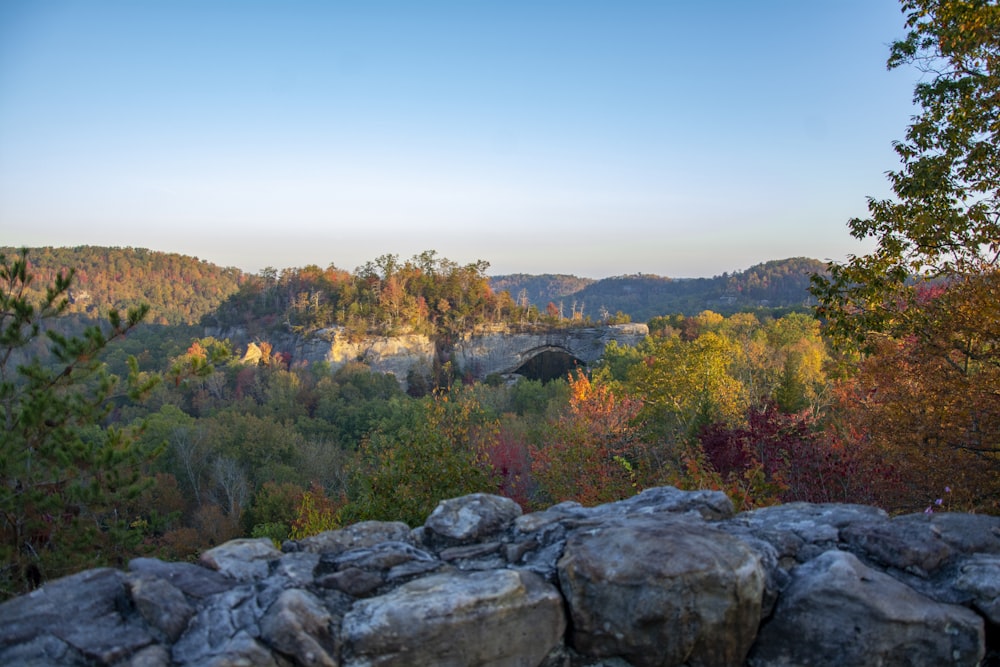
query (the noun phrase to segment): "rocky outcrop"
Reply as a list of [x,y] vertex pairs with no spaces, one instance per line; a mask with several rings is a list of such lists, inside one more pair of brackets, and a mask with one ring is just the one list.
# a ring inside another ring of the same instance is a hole
[[458,366],[478,378],[484,378],[492,374],[513,374],[523,365],[534,357],[545,352],[558,352],[566,354],[585,365],[589,365],[601,358],[608,343],[614,341],[625,346],[635,346],[649,333],[646,324],[623,324],[594,327],[572,328],[523,333],[498,332],[468,334],[457,341],[450,352],[451,358]]
[[[624,346],[635,346],[649,333],[646,324],[624,324],[618,325],[556,329],[550,331],[516,332],[504,327],[463,335],[452,345],[443,346],[427,335],[405,334],[390,336],[354,336],[342,327],[333,327],[310,332],[304,335],[287,334],[275,336],[269,341],[275,351],[285,353],[292,364],[325,362],[333,371],[351,362],[363,363],[375,372],[392,374],[405,386],[410,371],[427,376],[435,364],[450,362],[471,376],[481,380],[492,374],[512,374],[532,358],[547,352],[558,352],[568,355],[584,365],[592,364],[601,358],[607,344],[612,341]],[[261,350],[242,329],[210,330],[205,333],[221,338],[226,338],[246,350],[242,360],[246,363],[257,363],[261,358]]]
[[307,337],[295,337],[290,351],[292,362],[326,362],[335,370],[350,362],[360,362],[370,367],[373,372],[391,374],[401,381],[405,381],[409,371],[429,372],[434,363],[436,352],[435,342],[426,335],[406,334],[395,336],[372,336],[360,337],[350,336],[341,326],[310,333]]
[[101,569],[75,574],[0,605],[0,665],[275,665],[371,666],[378,665],[542,665],[546,667],[873,665],[998,665],[996,639],[1000,625],[1000,518],[958,514],[890,516],[864,506],[789,504],[736,515],[723,493],[653,488],[624,501],[590,508],[567,502],[527,515],[510,499],[480,494],[443,501],[422,527],[412,529],[400,523],[366,522],[277,547],[266,540],[234,540],[204,553],[198,565],[137,558],[125,570]]

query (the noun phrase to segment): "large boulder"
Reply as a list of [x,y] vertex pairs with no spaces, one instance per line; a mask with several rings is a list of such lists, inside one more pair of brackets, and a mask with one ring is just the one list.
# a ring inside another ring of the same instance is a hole
[[562,639],[566,624],[561,597],[556,589],[532,573],[506,570],[434,574],[406,584],[385,595],[359,601],[343,619],[344,666],[438,665],[443,667],[506,666],[538,665]]
[[260,620],[273,600],[267,599],[277,594],[268,595],[251,585],[243,585],[209,598],[191,619],[184,634],[172,647],[172,658],[175,663],[182,665],[218,664],[235,656],[242,656],[252,664],[269,664],[261,657],[271,652],[259,641],[261,633]]
[[781,597],[771,618],[761,629],[749,661],[751,667],[788,667],[807,664],[817,667],[847,667],[875,665],[886,667],[930,667],[944,665],[978,665],[984,654],[984,626],[982,618],[964,607],[938,603],[918,593],[892,577],[868,567],[850,553],[832,550],[795,569],[790,584]]
[[238,582],[213,570],[187,562],[166,562],[153,558],[136,558],[129,562],[128,566],[130,573],[163,579],[191,598],[202,599],[210,597],[229,590],[237,586]]
[[156,576],[128,573],[125,582],[133,604],[140,615],[157,638],[167,643],[173,643],[179,639],[196,610],[182,591],[165,579]]
[[337,530],[325,531],[316,535],[307,537],[297,542],[291,541],[282,546],[285,551],[303,551],[327,554],[336,554],[350,549],[374,546],[386,541],[407,542],[412,541],[410,527],[402,522],[365,521]]
[[816,504],[796,502],[782,505],[771,506],[740,514],[727,523],[723,528],[734,535],[745,535],[771,544],[782,566],[787,569],[808,561],[829,550],[839,548],[843,533],[861,524],[875,530],[888,523],[889,517],[883,510],[873,507],[849,504]]
[[83,572],[54,581],[35,591],[0,605],[0,665],[56,665],[111,664],[125,659],[156,641],[152,633],[139,619],[123,615],[127,607],[125,574],[117,570],[103,568]]
[[523,513],[520,506],[510,498],[482,493],[478,493],[440,502],[424,524],[424,534],[426,540],[443,544],[465,544],[490,538],[507,529],[515,519]]
[[996,626],[1000,627],[1000,555],[990,554],[975,554],[964,562],[959,568],[953,585],[956,591],[968,595],[967,599],[988,621]]
[[759,624],[765,576],[757,555],[738,539],[694,522],[642,518],[575,533],[568,539],[559,567],[559,578],[572,618],[571,644],[580,654],[597,657],[621,657],[637,667],[664,667],[684,664],[695,667],[740,665],[749,650]]
[[204,566],[241,581],[251,581],[264,578],[268,574],[270,561],[279,559],[282,555],[269,538],[249,538],[232,540],[202,553],[198,561]]

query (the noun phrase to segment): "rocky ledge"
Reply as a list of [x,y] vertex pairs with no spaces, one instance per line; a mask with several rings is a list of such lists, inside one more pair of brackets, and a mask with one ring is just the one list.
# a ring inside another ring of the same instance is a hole
[[235,540],[203,553],[199,564],[140,558],[129,563],[127,571],[100,569],[82,572],[0,605],[0,665],[385,666],[389,665],[602,666],[968,665],[996,664],[1000,623],[1000,517],[947,513],[893,517],[866,506],[790,504],[734,515],[730,501],[718,492],[685,492],[666,487],[648,490],[628,500],[591,508],[568,502],[525,516],[513,501],[480,493],[442,502],[422,527],[411,529],[402,523],[362,523],[275,548],[268,540]]

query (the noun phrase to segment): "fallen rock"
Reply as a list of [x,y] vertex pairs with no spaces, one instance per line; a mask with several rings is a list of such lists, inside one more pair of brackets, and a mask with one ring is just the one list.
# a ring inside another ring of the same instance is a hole
[[130,561],[128,565],[129,571],[136,574],[153,576],[165,580],[191,598],[202,599],[230,590],[238,585],[238,582],[213,570],[187,562],[166,562],[152,558],[137,558]]
[[258,596],[258,592],[252,585],[243,585],[210,598],[191,620],[184,634],[172,647],[172,661],[184,665],[223,664],[218,661],[234,656],[254,657],[268,650],[256,641],[260,634],[259,621],[270,604]]
[[183,593],[165,579],[146,574],[128,573],[125,582],[134,605],[148,626],[162,640],[167,643],[173,643],[179,639],[196,610]]
[[290,589],[283,592],[267,611],[261,621],[261,638],[273,648],[294,660],[295,664],[305,666],[338,667],[338,650],[333,631],[333,617],[318,598],[301,589]]
[[281,558],[282,552],[276,548],[270,538],[247,538],[232,540],[202,553],[198,561],[203,565],[239,581],[252,581],[264,578],[268,574],[269,562]]
[[374,546],[387,541],[412,542],[410,526],[402,522],[365,521],[337,530],[328,531],[296,541],[285,542],[282,547],[283,551],[303,551],[316,553],[335,554],[354,548]]
[[958,569],[958,573],[953,584],[954,588],[959,592],[968,594],[968,599],[973,607],[983,614],[988,621],[996,626],[1000,626],[1000,555],[990,554],[976,554],[965,561]]

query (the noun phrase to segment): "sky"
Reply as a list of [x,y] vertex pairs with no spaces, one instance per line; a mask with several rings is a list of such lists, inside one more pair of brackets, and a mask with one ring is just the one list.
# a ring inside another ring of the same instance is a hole
[[486,259],[490,273],[565,273],[594,278],[639,273],[676,277],[711,276],[790,256],[840,261],[874,247],[849,236],[847,221],[867,212],[867,198],[891,196],[885,174],[899,165],[891,143],[902,138],[911,115],[915,71],[886,70],[889,43],[905,34],[897,0],[487,0],[396,2],[377,0],[3,0],[0,4],[0,246],[111,245],[177,252],[248,271],[330,264],[349,271],[388,252],[406,259],[428,249],[461,264]]

